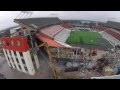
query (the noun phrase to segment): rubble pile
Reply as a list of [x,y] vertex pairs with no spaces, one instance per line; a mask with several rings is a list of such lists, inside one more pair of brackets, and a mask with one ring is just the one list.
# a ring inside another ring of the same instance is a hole
[[53,55],[55,59],[56,57],[56,62],[57,66],[55,66],[59,69],[57,69],[60,77],[65,78],[70,78],[77,79],[75,78],[84,79],[90,79],[88,78],[99,76],[97,77],[104,76],[108,76],[115,75],[120,73],[120,65],[118,65],[120,62],[120,51],[119,49],[115,50],[114,49],[112,50],[90,50],[82,48],[61,48],[59,49],[52,49],[53,51]]

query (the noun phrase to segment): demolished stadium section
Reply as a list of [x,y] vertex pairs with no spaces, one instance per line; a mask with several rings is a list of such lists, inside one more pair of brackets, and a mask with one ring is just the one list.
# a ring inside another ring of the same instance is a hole
[[[111,58],[107,58],[106,60],[107,53],[113,49],[115,49],[109,42],[113,43],[114,45],[118,45],[119,43],[120,38],[120,34],[117,33],[111,30],[108,30],[109,28],[102,26],[98,26],[94,27],[94,29],[87,26],[87,28],[82,26],[82,30],[77,24],[77,30],[76,27],[72,27],[75,25],[68,25],[62,24],[61,20],[58,18],[29,18],[25,19],[16,19],[13,21],[17,23],[21,26],[20,31],[16,32],[13,36],[12,34],[11,37],[7,37],[3,38],[2,40],[2,44],[7,43],[5,44],[11,47],[12,43],[10,42],[5,42],[5,39],[7,38],[11,38],[13,39],[19,37],[17,36],[21,36],[26,39],[29,47],[27,50],[29,51],[29,56],[27,57],[34,57],[30,59],[30,62],[32,63],[27,64],[28,74],[34,75],[37,71],[35,68],[36,67],[40,68],[39,67],[39,61],[35,58],[37,57],[37,53],[36,52],[38,48],[36,48],[39,44],[43,43],[47,43],[50,49],[52,56],[52,57],[55,61],[57,66],[56,66],[59,72],[60,71],[61,73],[62,69],[64,72],[78,71],[81,72],[81,70],[86,70],[87,74],[90,70],[95,71],[102,72],[101,76],[104,73],[101,71],[106,68],[106,65],[108,65],[112,66],[109,60]],[[20,58],[20,59],[18,59],[21,63],[20,62],[20,66],[23,69],[18,71],[26,72],[24,66],[25,65],[21,62],[21,58],[20,55],[21,52],[17,52],[17,58]],[[8,66],[15,68],[14,64],[17,65],[18,65],[15,60],[15,56],[14,58],[13,56],[14,60],[10,59],[10,62],[13,64]],[[30,39],[32,35],[31,36],[32,31],[34,33],[35,31],[35,35],[33,39],[32,40]],[[99,64],[104,62],[107,62],[107,64],[102,64],[102,70],[100,71],[99,71],[101,68],[101,64]],[[9,51],[7,50],[8,57],[6,56],[6,58],[11,57]],[[72,32],[76,32],[75,35],[71,36]],[[72,43],[75,42],[74,45],[70,44],[71,43]],[[70,41],[67,39],[71,38],[71,40]],[[115,53],[116,52],[111,52],[111,54]],[[77,40],[77,45],[75,40],[75,39]],[[77,35],[79,36],[75,37],[77,33]],[[44,47],[45,51],[47,50]],[[33,65],[36,63],[36,66]],[[61,70],[61,66],[62,64],[62,68]],[[15,51],[14,49],[12,52]],[[4,52],[5,54],[6,55],[6,52]],[[27,58],[24,59],[27,60]],[[33,61],[34,59],[34,63]],[[64,66],[64,70],[63,68]]]

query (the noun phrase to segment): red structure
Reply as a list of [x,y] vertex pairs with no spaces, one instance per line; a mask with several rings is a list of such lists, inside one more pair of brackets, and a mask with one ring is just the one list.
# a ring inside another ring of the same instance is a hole
[[17,37],[5,37],[1,39],[2,44],[2,48],[8,64],[9,66],[10,67],[21,72],[28,73],[26,74],[34,75],[36,71],[34,70],[37,69],[38,69],[40,65],[39,64],[38,58],[36,54],[31,54],[29,47],[27,43],[27,42],[26,38],[22,37],[23,36],[19,36]]
[[109,30],[104,31],[106,32],[119,40],[120,40],[120,34],[113,31],[109,29]]
[[67,28],[73,28],[73,25],[69,24],[61,24],[62,27]]
[[37,37],[43,42],[45,42],[49,45],[47,46],[56,47],[64,47],[62,45],[56,42],[48,37],[47,37],[44,35],[40,33],[36,35],[38,36]]
[[103,26],[98,26],[95,28],[101,31],[104,31],[109,34],[116,38],[116,39],[120,40],[120,34],[114,31],[110,30],[111,29]]
[[103,31],[107,29],[107,28],[101,25],[97,26],[96,25],[96,29],[97,29],[101,31]]
[[25,52],[30,49],[29,48],[29,47],[25,38],[18,36],[20,37],[12,37],[14,38],[6,37],[1,39],[2,43],[2,48],[15,51],[21,52]]

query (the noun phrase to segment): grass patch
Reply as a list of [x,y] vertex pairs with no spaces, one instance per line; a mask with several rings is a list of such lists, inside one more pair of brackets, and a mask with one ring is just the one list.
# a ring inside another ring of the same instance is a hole
[[103,37],[99,34],[95,32],[83,31],[72,31],[66,42],[68,44],[86,44],[99,45],[99,42],[98,44],[97,39],[101,38]]

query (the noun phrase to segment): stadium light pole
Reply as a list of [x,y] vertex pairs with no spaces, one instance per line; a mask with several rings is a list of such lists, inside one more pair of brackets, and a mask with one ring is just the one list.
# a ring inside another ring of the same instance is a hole
[[22,11],[17,15],[16,19],[18,18],[21,19],[19,18],[24,18],[28,17],[29,18],[33,13],[33,11]]

